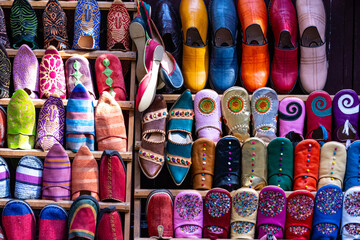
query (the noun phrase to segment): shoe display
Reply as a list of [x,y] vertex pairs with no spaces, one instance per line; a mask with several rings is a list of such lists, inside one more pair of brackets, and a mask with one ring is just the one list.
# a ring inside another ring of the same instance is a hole
[[8,98],[10,97],[9,92],[11,77],[11,63],[6,50],[4,46],[0,43],[0,98]]
[[359,185],[360,181],[360,165],[358,164],[360,161],[360,141],[355,141],[348,147],[347,152],[346,168],[344,182],[344,189],[345,191],[352,187],[357,186]]
[[341,228],[340,232],[343,240],[347,240],[354,239],[358,238],[360,234],[359,229],[360,220],[358,212],[360,203],[359,201],[360,201],[358,197],[360,193],[360,188],[358,185],[357,187],[353,187],[347,190],[344,194],[343,206],[342,213]]
[[145,29],[147,25],[146,24],[142,18],[138,14],[132,21],[129,27],[129,33],[132,40],[136,47],[137,52],[136,75],[138,82],[139,82],[143,79],[147,72],[145,68],[144,59],[145,52],[144,51],[146,43],[148,39],[148,34]]
[[67,240],[67,228],[68,214],[66,210],[62,207],[58,205],[54,204],[49,204],[44,207],[41,211],[39,217],[39,240],[45,240],[49,239],[58,240]]
[[10,173],[8,165],[5,160],[1,157],[0,158],[0,185],[1,189],[0,194],[0,198],[9,198],[11,197],[10,180]]
[[115,207],[107,207],[100,211],[96,232],[96,239],[101,240],[115,239],[119,240],[123,240],[123,233],[121,220],[118,212]]
[[10,44],[9,39],[7,33],[6,26],[6,22],[4,13],[2,8],[0,6],[0,43],[6,48],[10,48]]

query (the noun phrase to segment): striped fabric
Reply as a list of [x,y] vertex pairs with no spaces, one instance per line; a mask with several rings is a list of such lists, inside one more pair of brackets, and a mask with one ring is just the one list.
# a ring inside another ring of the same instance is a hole
[[70,200],[70,193],[71,171],[71,167],[69,158],[61,144],[55,143],[48,153],[45,158],[43,174],[43,194],[42,198],[52,200],[58,201],[63,200]]
[[124,122],[124,119],[121,108],[115,100],[108,92],[104,91],[101,95],[99,99],[98,104],[95,111],[95,123],[96,135],[98,146],[98,150],[102,151],[107,150],[115,150],[119,152],[127,152],[127,143],[126,130]]
[[94,108],[92,100],[85,87],[80,83],[75,86],[75,87],[70,95],[66,109],[66,148],[74,152],[78,151],[83,144],[87,145],[90,150],[94,151],[95,134],[94,119]]
[[41,196],[42,182],[43,168],[43,164],[41,160],[37,157],[32,155],[27,155],[20,159],[16,172],[15,192],[14,194],[15,198],[22,199],[39,199]]
[[0,198],[9,198],[11,197],[10,188],[10,174],[8,166],[5,160],[1,157],[0,158]]
[[76,155],[73,161],[72,166],[72,179],[71,183],[72,195],[72,200],[74,200],[81,195],[86,194],[93,196],[97,200],[99,200],[99,176],[98,165],[94,157],[87,146],[83,145],[79,150]]

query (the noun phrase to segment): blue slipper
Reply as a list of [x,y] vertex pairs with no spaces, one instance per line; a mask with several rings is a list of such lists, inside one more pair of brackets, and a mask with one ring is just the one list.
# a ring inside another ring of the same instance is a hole
[[0,194],[0,198],[9,198],[11,197],[10,188],[10,172],[7,164],[5,160],[1,157],[0,158],[0,190],[1,188]]
[[360,141],[354,141],[350,146],[347,151],[347,158],[345,175],[344,182],[344,191],[346,191],[350,188],[354,186],[359,186],[360,184]]

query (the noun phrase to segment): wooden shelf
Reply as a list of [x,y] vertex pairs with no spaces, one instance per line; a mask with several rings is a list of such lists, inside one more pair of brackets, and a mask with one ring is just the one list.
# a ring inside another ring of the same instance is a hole
[[[77,4],[77,1],[59,1],[63,9],[75,9]],[[47,1],[29,1],[31,5],[34,9],[44,9],[47,3]],[[98,1],[99,6],[100,10],[109,10],[112,3],[113,2]],[[128,11],[137,11],[137,6],[135,2],[124,2],[125,5]],[[0,1],[0,6],[3,8],[11,8],[13,1]]]
[[[59,53],[63,59],[66,59],[76,55],[80,55],[85,57],[89,59],[95,59],[99,56],[103,54],[112,54],[116,56],[122,60],[128,60],[132,61],[136,60],[136,52],[134,51],[123,52],[119,51],[93,50],[95,51],[75,50],[60,50]],[[33,51],[37,58],[41,58],[43,57],[45,53],[45,49],[34,49]],[[16,55],[18,50],[16,49],[6,49],[8,56],[12,58]],[[2,1],[0,0],[0,4]]]
[[[38,149],[24,150],[17,150],[6,148],[0,148],[0,156],[4,158],[20,158],[26,155],[33,155],[40,158],[45,158],[48,152],[44,152],[44,151]],[[132,152],[121,152],[120,154],[123,160],[127,162],[131,162],[132,160]],[[103,152],[101,151],[92,151],[92,153],[95,159],[99,160],[100,159]],[[74,158],[76,154],[77,153],[71,152],[73,151],[66,150],[67,153],[70,159]]]

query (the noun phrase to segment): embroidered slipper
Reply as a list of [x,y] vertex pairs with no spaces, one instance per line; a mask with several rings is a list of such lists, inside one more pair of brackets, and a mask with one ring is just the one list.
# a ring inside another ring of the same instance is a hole
[[353,90],[349,89],[345,89],[336,93],[333,100],[333,105],[334,121],[335,127],[333,133],[333,140],[340,142],[346,142],[348,148],[351,142],[359,139],[358,133],[359,107],[359,99],[357,93]]
[[312,233],[312,239],[321,239],[336,240],[337,238],[338,232],[340,225],[342,210],[343,194],[341,190],[338,186],[332,185],[327,185],[320,188],[317,192],[315,198],[315,205],[313,218]]
[[[0,43],[6,48],[10,48],[10,44],[6,29],[6,22],[3,10],[0,6]],[[1,236],[0,238],[1,240]]]
[[47,98],[53,93],[58,93],[62,99],[66,99],[66,86],[64,68],[62,59],[59,53],[54,46],[49,46],[46,50],[40,64],[40,76],[39,74],[40,82],[40,98]]
[[[344,177],[345,175],[347,154],[346,149],[344,145],[338,142],[332,141],[333,142],[328,142],[322,146],[320,160],[319,170],[319,174],[318,189],[326,185],[330,184],[339,186],[342,190]],[[357,165],[353,166],[354,167]]]
[[39,73],[39,65],[38,60],[36,56],[29,46],[24,43],[18,50],[14,58],[13,67],[13,74],[14,90],[21,89],[25,90],[29,94],[30,98],[34,99],[38,99],[40,94]]
[[80,83],[75,86],[69,98],[66,109],[66,148],[76,153],[83,144],[89,147],[90,151],[94,151],[95,135],[94,108],[93,101],[91,97],[85,87]]
[[231,211],[230,212],[231,206],[231,197],[230,193],[226,190],[218,188],[216,188],[209,191],[206,195],[204,201],[204,229],[203,238],[217,239],[222,238],[227,238],[229,230],[230,217]]
[[355,141],[355,142],[351,144],[349,148],[347,150],[347,156],[346,167],[344,183],[344,189],[345,191],[354,186],[359,186],[360,184],[360,141]]
[[273,186],[267,186],[260,191],[259,198],[259,206],[257,218],[257,222],[258,238],[260,238],[267,234],[273,234],[277,238],[282,239],[285,231],[286,207],[287,204],[285,192],[281,188]]
[[193,143],[192,147],[192,151],[191,160],[192,158],[191,174],[192,184],[194,189],[209,190],[212,188],[215,160],[215,144],[212,140],[205,138],[199,138]]
[[40,148],[44,151],[50,150],[52,146],[56,143],[63,144],[64,133],[65,127],[65,108],[62,101],[60,97],[53,95],[52,94],[45,102],[40,111],[37,128],[36,143],[36,148]]
[[100,11],[99,6],[96,0],[79,0],[76,7],[75,11],[74,28],[74,36],[73,49],[79,49],[98,50],[100,49],[99,45],[100,29],[100,25],[101,15]]
[[67,31],[67,19],[66,15],[61,6],[58,0],[49,0],[44,10],[43,15],[44,37],[44,48],[47,48],[51,45],[55,46],[59,50],[64,50],[70,48],[69,43]]
[[50,239],[57,240],[63,240],[67,239],[67,225],[68,215],[66,210],[60,206],[55,204],[49,204],[44,207],[41,211],[39,217],[39,240],[46,240]]
[[213,187],[218,187],[223,188],[229,191],[235,190],[239,188],[240,186],[241,167],[240,163],[241,159],[241,146],[239,140],[235,137],[231,136],[227,136],[220,139],[216,146],[215,151],[215,165],[214,180]]
[[294,154],[294,185],[293,190],[302,190],[315,191],[317,190],[317,186],[319,174],[320,154],[320,146],[318,142],[312,139],[308,139],[302,141],[296,146]]
[[123,160],[120,155],[117,151],[113,151],[105,150],[101,156],[100,165],[100,171],[99,175],[100,183],[100,200],[103,201],[107,200],[114,201],[125,202],[126,186],[126,167]]
[[341,225],[341,232],[342,240],[349,240],[358,239],[360,236],[360,215],[359,211],[360,207],[360,187],[356,186],[349,189],[345,192],[343,202],[342,216]]
[[277,127],[278,101],[278,97],[275,91],[269,88],[264,87],[256,90],[253,94],[251,101],[251,109],[253,118],[253,132],[254,136],[260,138],[268,144],[272,139],[276,138]]
[[71,190],[70,192],[71,174],[71,167],[70,162],[68,156],[63,147],[59,143],[55,143],[46,155],[44,163],[43,178],[43,189],[42,199],[58,201],[63,200],[70,200]]
[[10,190],[11,192],[10,183],[10,172],[7,164],[5,160],[1,157],[0,158],[0,190],[1,188],[0,194],[0,198],[10,198],[11,196]]
[[250,100],[249,96],[247,92],[244,88],[235,86],[228,89],[224,92],[222,101],[221,102],[222,115],[224,123],[226,126],[228,134],[237,137],[241,143],[250,137],[249,131],[250,125],[250,117],[251,113],[250,104]]
[[2,107],[0,105],[0,148],[4,148],[5,146],[7,135],[7,115],[6,110]]
[[151,192],[148,196],[146,204],[146,213],[148,228],[148,234],[150,238],[156,238],[160,239],[165,238],[173,238],[173,215],[174,211],[173,207],[174,203],[174,198],[170,191],[166,189],[156,189]]
[[268,181],[268,185],[273,185],[277,186],[281,188],[285,191],[292,191],[293,180],[294,164],[293,146],[289,139],[285,138],[276,138],[270,142],[267,148],[267,167]]
[[195,121],[195,125],[196,135],[200,138],[207,138],[217,143],[221,137],[222,133],[221,110],[220,97],[214,90],[206,89],[198,92],[195,96],[194,101]]
[[101,240],[116,239],[121,240],[123,239],[123,235],[121,219],[119,214],[114,206],[110,207],[107,207],[100,211],[96,232],[96,239]]
[[38,49],[37,38],[38,22],[36,14],[34,10],[28,1],[29,0],[14,0],[11,8],[10,19],[10,24],[12,32],[12,36],[13,42],[12,47],[16,49],[20,47],[23,44],[27,44],[32,49]]
[[174,214],[174,232],[175,238],[202,238],[203,220],[203,201],[201,196],[199,192],[192,190],[185,190],[178,194],[175,199]]
[[255,229],[258,207],[258,200],[259,194],[254,189],[246,188],[241,188],[232,193],[232,205],[231,222],[230,227],[231,225],[231,233],[230,235],[232,239],[255,239]]
[[314,139],[318,141],[331,141],[332,111],[332,104],[330,95],[324,91],[313,91],[309,96],[306,102],[307,127],[306,138],[310,138]]
[[95,240],[95,234],[97,222],[99,211],[99,205],[98,201],[94,198],[88,195],[84,195],[79,197],[73,202],[69,211],[68,224],[68,228],[69,232],[68,239],[80,239]]
[[71,170],[71,182],[72,200],[74,200],[81,195],[92,195],[95,199],[99,200],[99,173],[98,166],[97,162],[87,146],[83,145],[76,154],[73,160]]
[[291,142],[296,143],[300,142],[304,139],[303,134],[304,129],[305,113],[305,106],[304,102],[300,99],[296,97],[285,97],[279,104],[279,136],[288,138]]
[[4,46],[0,43],[0,70],[1,68],[0,75],[0,98],[9,98],[9,91],[11,75],[11,63],[6,50]]
[[70,96],[72,92],[76,85],[80,82],[84,85],[92,99],[96,99],[91,71],[91,67],[89,61],[85,57],[78,55],[71,57],[65,62],[65,70],[66,82],[68,94]]
[[7,137],[8,147],[14,149],[30,149],[34,148],[36,131],[36,115],[35,108],[28,94],[22,89],[18,89],[12,96],[10,100],[9,104],[7,108]]
[[257,138],[248,138],[244,143],[242,147],[242,184],[241,182],[242,187],[246,187],[253,188],[259,191],[267,185],[267,148],[265,144],[261,139]]
[[35,240],[36,228],[36,221],[34,213],[29,204],[22,200],[9,200],[4,207],[2,213],[2,225],[7,239],[16,240]]
[[117,101],[126,101],[127,96],[124,79],[123,74],[123,70],[119,58],[112,54],[102,54],[96,59],[95,66],[96,79],[98,90],[100,95],[105,91],[109,92],[115,99]]
[[15,186],[14,197],[18,199],[40,199],[41,197],[42,187],[43,165],[42,161],[38,157],[31,155],[26,155],[21,158],[16,169],[16,177]]
[[115,150],[121,152],[127,152],[127,142],[126,129],[123,114],[121,109],[119,105],[115,100],[109,93],[104,91],[101,95],[98,101],[95,111],[95,125],[96,139],[99,151],[110,150]]
[[192,130],[194,113],[193,110],[193,103],[191,94],[189,90],[186,90],[177,100],[172,107],[169,112],[168,131],[168,139],[166,149],[167,166],[171,176],[174,181],[176,185],[181,185],[185,178],[188,172],[191,165],[191,151],[193,139],[192,138]]
[[305,240],[310,239],[311,230],[312,226],[313,215],[314,203],[314,195],[307,191],[297,191],[290,194],[287,199],[287,209],[285,233],[285,239],[294,239]]

